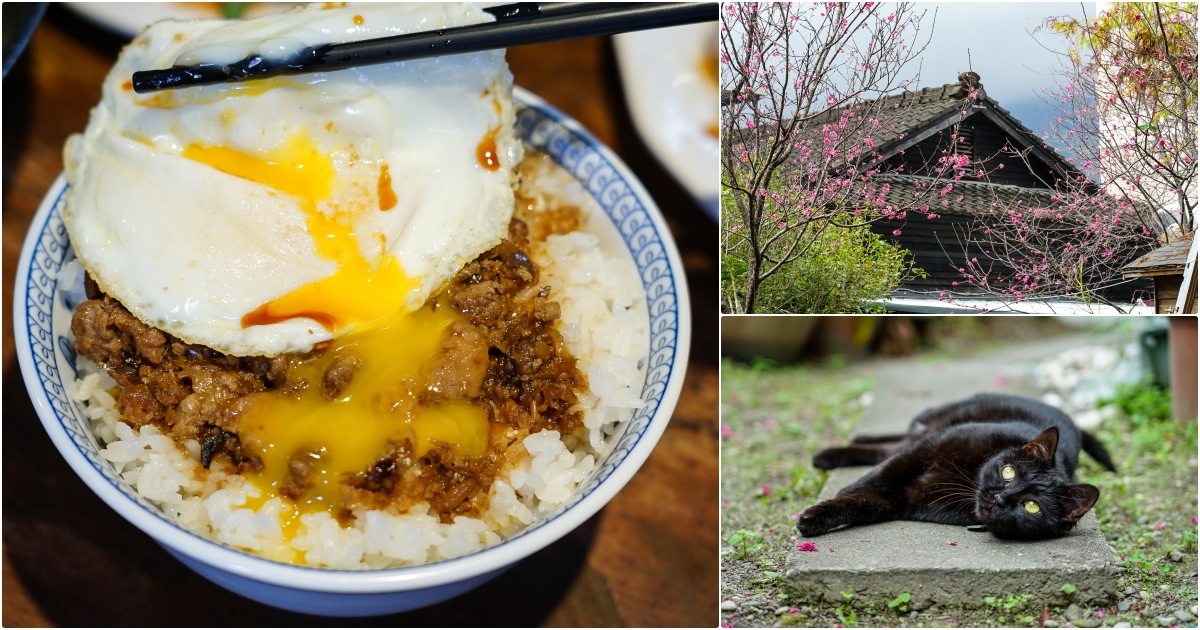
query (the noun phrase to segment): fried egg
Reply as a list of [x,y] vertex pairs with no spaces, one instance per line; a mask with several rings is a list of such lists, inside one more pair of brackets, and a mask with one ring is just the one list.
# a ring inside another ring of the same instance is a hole
[[103,96],[84,133],[73,136],[65,147],[65,174],[70,185],[64,219],[78,257],[100,288],[145,322],[185,340],[238,356],[298,353],[398,312],[418,309],[466,263],[502,240],[512,213],[515,170],[522,152],[513,134],[512,78],[501,50],[139,95],[132,91],[132,72],[202,62],[227,63],[253,55],[285,55],[308,46],[467,25],[493,19],[470,4],[370,4],[327,9],[317,5],[247,21],[164,21],[152,25],[127,46],[103,84]]

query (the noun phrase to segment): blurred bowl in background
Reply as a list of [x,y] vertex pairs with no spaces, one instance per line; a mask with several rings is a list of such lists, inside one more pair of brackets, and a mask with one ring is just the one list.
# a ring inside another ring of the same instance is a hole
[[2,7],[2,76],[6,77],[27,45],[47,9],[48,3],[42,2],[33,3],[5,2]]
[[638,132],[657,159],[701,205],[713,221],[717,219],[719,200],[719,132],[717,26],[715,22],[621,34],[614,37],[614,45],[628,108]]
[[807,343],[817,325],[819,318],[799,316],[726,316],[721,318],[721,355],[748,361],[761,358],[782,362],[794,360]]
[[287,11],[300,3],[281,2],[228,3],[210,2],[182,2],[174,3],[152,2],[113,2],[71,2],[66,4],[70,9],[90,22],[112,33],[131,39],[138,35],[146,26],[163,19],[218,19],[226,17],[225,5],[244,5],[235,9],[241,11],[240,17],[249,18]]

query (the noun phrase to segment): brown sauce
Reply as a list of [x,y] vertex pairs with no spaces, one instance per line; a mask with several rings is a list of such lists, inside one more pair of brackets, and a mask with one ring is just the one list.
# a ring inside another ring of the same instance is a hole
[[495,139],[498,129],[491,129],[488,132],[477,146],[477,162],[484,168],[490,171],[495,171],[499,169],[500,165]]
[[307,318],[315,320],[328,330],[337,330],[336,322],[328,313],[311,311],[272,313],[270,309],[270,301],[248,313],[241,320],[241,327],[247,328],[252,326],[274,324],[297,318]]
[[386,211],[392,209],[397,204],[397,198],[393,190],[391,183],[391,179],[387,164],[382,164],[378,185],[379,206],[381,211]]

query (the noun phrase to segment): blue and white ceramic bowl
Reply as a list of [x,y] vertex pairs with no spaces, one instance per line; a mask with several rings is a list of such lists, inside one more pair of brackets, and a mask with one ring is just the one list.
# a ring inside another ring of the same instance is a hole
[[75,356],[70,339],[71,308],[57,289],[56,275],[75,256],[61,216],[67,184],[61,175],[46,196],[30,227],[18,265],[14,305],[14,324],[19,363],[36,410],[53,442],[77,474],[111,507],[195,571],[223,587],[260,602],[292,610],[325,615],[371,615],[398,612],[436,603],[470,590],[560,538],[596,513],[627,483],[649,455],[665,429],[682,388],[690,341],[690,307],[682,264],[667,227],[654,202],[627,167],[578,123],[520,87],[513,93],[518,106],[516,135],[529,145],[548,154],[579,181],[609,217],[636,264],[645,287],[650,317],[650,356],[642,396],[648,403],[625,425],[616,445],[580,488],[555,514],[512,538],[475,554],[420,566],[370,571],[345,571],[281,564],[213,542],[176,525],[127,485],[98,453],[100,447],[79,405],[74,402]]

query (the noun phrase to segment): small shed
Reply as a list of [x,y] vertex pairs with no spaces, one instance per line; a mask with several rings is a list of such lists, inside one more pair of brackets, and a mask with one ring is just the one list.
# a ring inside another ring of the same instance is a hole
[[[1150,278],[1153,283],[1154,307],[1157,314],[1176,314],[1176,305],[1184,278],[1189,253],[1195,233],[1192,232],[1135,260],[1122,269],[1122,274],[1125,279],[1142,278]],[[1196,295],[1194,289],[1189,294],[1182,312],[1189,313],[1197,313]]]

